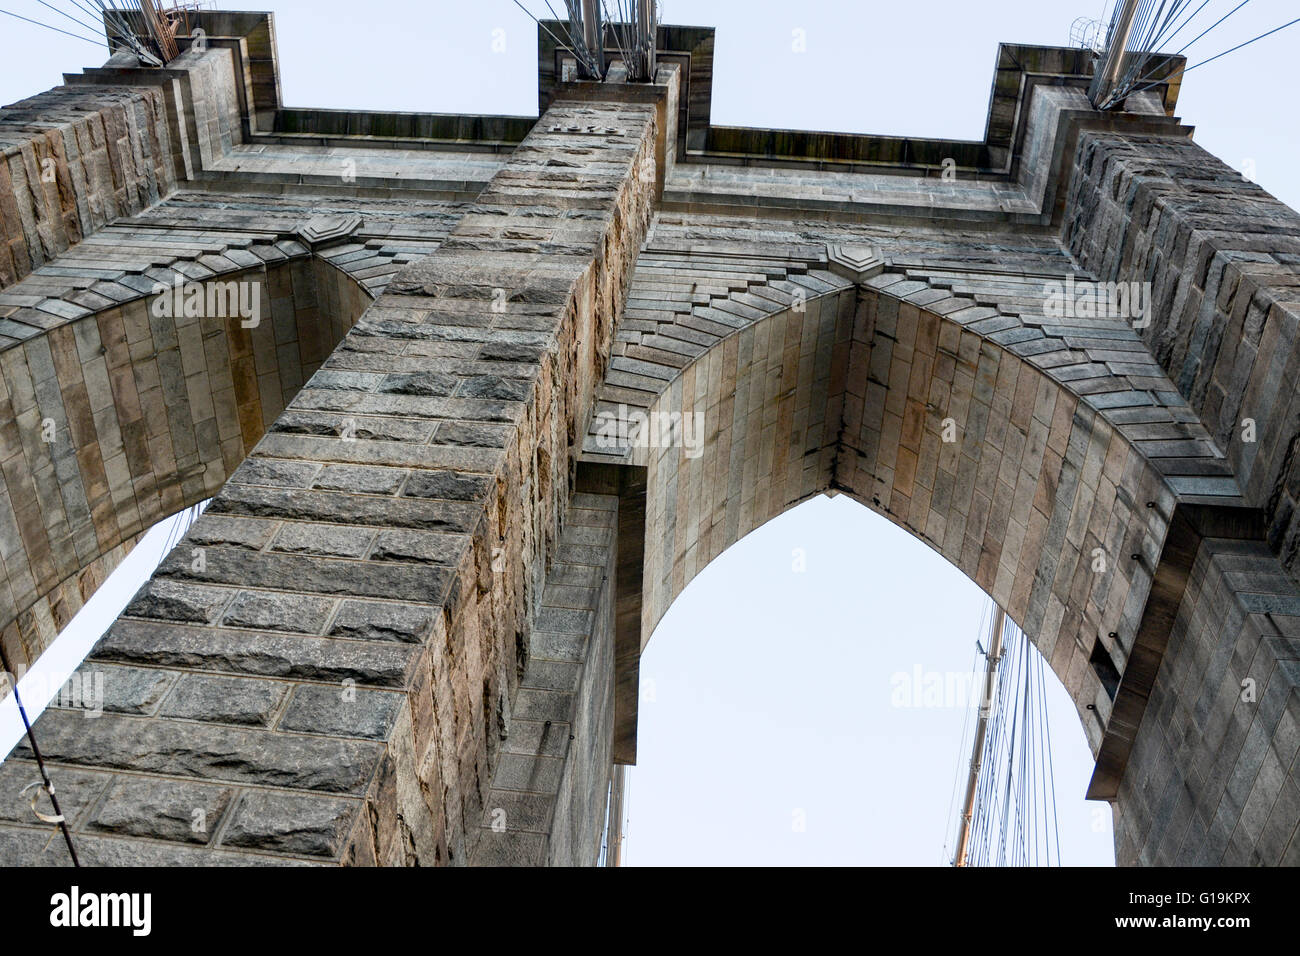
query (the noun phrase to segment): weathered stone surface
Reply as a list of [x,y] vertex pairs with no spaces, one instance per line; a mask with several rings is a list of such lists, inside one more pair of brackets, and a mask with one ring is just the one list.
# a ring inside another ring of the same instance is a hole
[[326,467],[314,482],[313,487],[329,490],[371,494],[387,495],[396,493],[407,475],[404,471],[395,469],[371,468],[360,466],[332,465]]
[[101,712],[148,715],[156,711],[159,703],[173,687],[180,675],[174,671],[87,663],[82,665],[51,703],[55,706],[82,712],[89,718]]
[[349,600],[342,603],[329,631],[330,636],[363,640],[396,641],[406,643],[421,643],[429,633],[434,621],[434,612],[426,607],[385,602],[366,602]]
[[127,616],[203,624],[213,623],[221,610],[233,596],[233,592],[227,589],[197,586],[185,583],[162,580],[151,580],[141,590],[124,611]]
[[163,716],[210,722],[254,726],[266,726],[277,711],[288,690],[284,685],[266,681],[193,675],[187,675],[174,689],[160,713]]
[[[195,568],[187,555],[174,553],[161,564],[157,573],[164,579],[173,577],[232,586],[255,582],[261,587],[283,591],[300,591],[318,595],[346,595],[441,603],[451,580],[451,574],[443,568],[346,561],[316,556],[277,554],[250,554],[238,550],[211,548],[206,551],[204,567]],[[193,611],[188,604],[175,611],[170,604],[154,612],[153,616],[163,617],[169,613],[185,614],[180,620],[200,622],[199,611],[207,612],[210,605],[206,603]],[[184,596],[196,591],[205,598],[228,592],[185,584],[180,593]]]
[[232,601],[223,616],[221,624],[226,627],[245,628],[261,630],[288,631],[312,634],[320,632],[334,607],[335,601],[293,594],[241,591]]
[[414,474],[408,483],[404,492],[406,496],[455,500],[477,500],[486,492],[492,480],[486,475],[470,475],[447,471]]
[[[32,811],[32,797],[39,792],[35,808],[45,815],[53,815],[53,809],[42,787],[27,789],[30,785],[41,781],[40,767],[33,761],[10,756],[0,767],[0,820],[43,829],[42,842],[49,833],[51,826],[39,820]],[[109,785],[112,778],[106,774],[64,767],[59,773],[56,783],[56,792],[62,812],[75,827],[82,822],[89,808],[93,806]],[[6,862],[18,862],[18,857],[5,857]]]
[[181,782],[134,778],[119,778],[99,805],[88,825],[88,829],[112,834],[200,844],[208,844],[235,792],[233,788]]
[[449,375],[441,375],[434,373],[414,373],[412,374],[392,375],[384,379],[379,390],[388,394],[426,396],[449,396],[455,391],[459,381],[456,377]]
[[250,458],[244,462],[232,477],[233,481],[254,485],[265,485],[279,487],[308,487],[320,469],[318,464],[280,461],[257,458]]
[[251,790],[243,796],[222,839],[223,846],[244,848],[312,857],[334,858],[338,855],[359,807],[359,802],[325,798],[319,798]]
[[371,560],[450,565],[458,561],[467,543],[465,537],[427,532],[405,531],[382,531],[376,536],[374,547],[370,555]]
[[[360,795],[368,781],[380,752],[379,744],[326,738],[287,735],[186,722],[108,715],[91,721],[65,711],[48,711],[38,722],[42,754],[49,760],[108,770],[122,770],[223,782],[274,784],[286,788]],[[20,745],[15,754],[30,756],[27,746]]]
[[124,620],[113,626],[92,653],[93,659],[130,663],[314,681],[336,682],[350,679],[362,684],[401,688],[409,678],[415,654],[412,648],[379,642],[344,641],[288,635],[260,634],[214,629],[190,628]]
[[275,537],[271,550],[286,553],[312,555],[324,557],[363,558],[370,549],[375,533],[372,529],[344,527],[293,522],[284,524]]
[[281,730],[382,740],[386,738],[402,701],[401,695],[389,692],[358,690],[351,686],[337,687],[318,685],[302,685],[297,688],[277,726]]
[[276,527],[274,523],[250,519],[230,518],[211,516],[201,529],[193,529],[187,537],[188,543],[196,546],[217,545],[232,547],[241,547],[256,551],[264,548],[273,536]]
[[[242,485],[230,485],[209,510],[214,514],[231,514],[382,527],[402,527],[464,533],[474,530],[481,517],[481,509],[465,500],[411,503],[393,501],[373,496],[358,496],[321,492],[302,492],[292,495],[279,490],[254,488]],[[482,479],[470,483],[470,487],[484,487]],[[462,482],[461,496],[470,494]]]

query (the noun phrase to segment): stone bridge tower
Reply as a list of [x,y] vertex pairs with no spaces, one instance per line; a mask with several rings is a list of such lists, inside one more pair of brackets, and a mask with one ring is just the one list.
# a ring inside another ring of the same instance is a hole
[[[82,665],[82,686],[103,686],[103,716],[52,707],[35,727],[84,863],[590,864],[597,856],[611,767],[636,760],[638,654],[675,595],[716,555],[760,524],[816,494],[847,494],[938,550],[999,602],[1034,641],[1071,693],[1097,760],[1090,795],[1114,802],[1118,859],[1124,864],[1300,864],[1300,513],[1300,389],[1300,217],[1197,146],[1176,115],[1177,82],[1165,82],[1105,114],[1088,104],[1091,59],[1080,51],[1005,45],[998,52],[986,137],[981,143],[720,127],[710,124],[713,30],[662,26],[653,84],[573,82],[550,38],[540,38],[540,119],[291,109],[281,104],[272,19],[264,13],[203,12],[208,43],[155,70],[119,58],[0,112],[0,638],[5,669],[22,674],[146,529],[184,506],[215,499]],[[38,775],[23,746],[0,766],[0,863],[67,861],[17,792]],[[703,420],[703,444],[689,454],[671,424]],[[643,416],[660,430],[620,429]]]

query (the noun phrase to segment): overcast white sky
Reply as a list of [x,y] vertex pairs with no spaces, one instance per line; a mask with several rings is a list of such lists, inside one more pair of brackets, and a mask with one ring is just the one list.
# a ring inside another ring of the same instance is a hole
[[[844,497],[811,501],[755,532],[708,567],[683,594],[656,631],[643,660],[638,766],[631,771],[627,863],[860,863],[944,864],[953,783],[964,773],[963,709],[891,707],[891,677],[898,673],[968,671],[985,598],[967,579],[923,545]],[[907,4],[874,0],[666,0],[663,21],[718,27],[713,114],[715,123],[982,139],[998,41],[1064,46],[1075,17],[1102,15],[1102,0],[939,0]],[[358,107],[434,112],[536,114],[536,28],[510,0],[431,2],[273,2],[217,4],[224,8],[275,9],[285,100],[289,106]],[[1179,109],[1201,143],[1238,169],[1250,162],[1258,182],[1295,207],[1300,202],[1300,121],[1291,102],[1299,27],[1187,75]],[[1067,864],[1112,864],[1109,811],[1082,800],[1092,763],[1077,719],[1059,684],[1052,687],[1051,714],[1063,850]],[[58,84],[61,73],[103,62],[92,45],[0,16],[0,102],[10,102]],[[1255,0],[1187,52],[1195,63],[1294,18],[1295,0]],[[51,22],[60,19],[34,0],[0,0],[0,8]],[[0,707],[0,753],[16,739],[11,703]],[[103,602],[120,606],[136,585],[116,581]],[[1212,0],[1198,22],[1209,25],[1236,2]],[[102,609],[80,642],[85,647],[110,613]],[[795,549],[806,554],[806,572],[792,569]],[[496,30],[504,30],[505,52],[492,52]],[[792,49],[795,30],[803,31],[806,53]],[[544,12],[543,0],[524,0],[531,10]]]

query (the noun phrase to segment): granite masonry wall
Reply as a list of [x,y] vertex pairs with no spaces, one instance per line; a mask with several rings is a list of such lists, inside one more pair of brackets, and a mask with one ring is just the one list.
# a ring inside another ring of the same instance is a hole
[[[370,301],[355,281],[311,255],[301,244],[268,236],[208,236],[112,226],[80,244],[62,267],[44,267],[0,295],[0,307],[11,309],[6,328],[14,334],[0,341],[0,585],[0,648],[7,671],[22,675],[120,558],[123,547],[164,517],[214,495]],[[178,282],[191,290],[221,290],[224,314],[187,314],[170,290],[161,309],[154,287],[174,290]],[[53,296],[68,283],[82,287],[62,299]],[[166,264],[152,265],[164,244]],[[332,319],[323,323],[318,298]]]
[[1300,840],[1295,839],[1300,813],[1300,693],[1300,596],[1266,544],[1252,541],[1206,539],[1198,550],[1171,640],[1119,791],[1115,820],[1117,862],[1121,865],[1300,866]]
[[472,862],[476,866],[594,865],[600,853],[609,778],[614,710],[614,605],[618,498],[577,493],[573,495],[531,635],[528,661],[512,706],[509,729],[502,739],[502,755],[494,773]]
[[1235,476],[1247,501],[1267,511],[1270,544],[1295,575],[1297,539],[1295,503],[1300,493],[1294,453],[1300,429],[1300,341],[1300,216],[1188,138],[1084,134],[1076,161],[1063,237],[1083,267],[1103,281],[1139,281],[1152,283],[1153,321],[1141,338],[1223,449],[1226,460],[1212,473]]
[[[520,752],[509,735],[511,703],[529,664],[532,633],[564,614],[572,595],[557,589],[552,612],[542,605],[547,565],[557,554],[582,432],[580,420],[607,360],[613,326],[649,217],[656,181],[656,107],[613,95],[605,103],[555,103],[437,249],[400,272],[305,385],[93,653],[85,670],[102,669],[113,706],[97,718],[57,708],[42,716],[37,732],[51,765],[111,776],[104,799],[143,788],[153,795],[148,815],[113,808],[108,832],[89,814],[78,836],[90,861],[221,862],[465,863],[490,827],[489,793],[519,791],[521,767],[533,763],[548,788],[558,755]],[[607,761],[586,736],[607,708],[609,686],[593,679],[577,697],[571,778],[608,780]],[[594,857],[590,822],[574,831],[566,813],[544,851],[550,859]],[[0,857],[38,862],[45,837],[38,828],[0,827]],[[604,805],[592,791],[557,795],[560,807]],[[202,832],[175,827],[197,810],[207,822]],[[531,673],[545,683],[544,650]]]
[[175,187],[176,178],[170,159],[171,148],[163,93],[146,88],[60,87],[0,110],[0,281],[0,291],[120,216],[138,212],[160,200]]
[[1260,513],[1258,540],[1205,539],[1199,546],[1129,765],[1119,791],[1116,840],[1120,863],[1271,864],[1296,862],[1300,763],[1296,762],[1300,675],[1294,617],[1300,610],[1296,504],[1300,479],[1294,453],[1300,429],[1300,216],[1186,137],[1084,134],[1075,161],[1062,237],[1079,262],[1102,280],[1151,282],[1154,320],[1141,337],[1226,454],[1206,476],[1234,476],[1246,505]]

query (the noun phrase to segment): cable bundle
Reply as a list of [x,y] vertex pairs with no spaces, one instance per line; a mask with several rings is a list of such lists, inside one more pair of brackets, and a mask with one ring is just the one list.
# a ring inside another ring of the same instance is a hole
[[197,11],[200,5],[196,2],[174,3],[167,10],[154,0],[123,0],[122,4],[100,0],[65,0],[72,13],[44,0],[35,0],[42,6],[58,14],[80,30],[68,29],[2,9],[0,13],[66,35],[99,45],[107,39],[110,49],[127,48],[146,66],[162,67],[180,54],[176,39],[178,32],[191,33],[190,14]]
[[1298,18],[1211,57],[1159,79],[1153,79],[1174,58],[1208,35],[1251,1],[1242,0],[1171,55],[1162,52],[1212,1],[1205,0],[1137,0],[1135,8],[1128,2],[1117,3],[1110,22],[1106,52],[1099,60],[1089,94],[1097,109],[1108,110],[1121,106],[1127,97],[1172,80],[1192,70],[1252,44],[1300,22]]
[[[596,13],[596,20],[603,12],[604,22],[597,24],[602,47],[608,29],[626,67],[629,81],[647,81],[653,78],[656,40],[660,14],[659,3],[640,0],[614,0],[616,17],[612,17],[606,0],[599,0],[600,13]],[[588,42],[583,0],[564,0],[568,20],[562,21],[567,41],[561,39],[519,0],[511,0],[531,18],[562,48],[573,54],[580,64],[585,75],[594,79],[605,79],[604,50],[593,50]],[[542,0],[554,19],[560,22],[560,17],[549,0]]]
[[981,762],[966,862],[971,866],[1059,866],[1061,862],[1059,828],[1050,740],[1044,659],[1015,624],[1007,618],[1003,635],[1004,645]]

